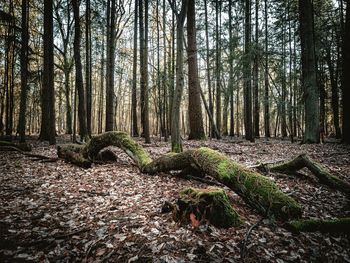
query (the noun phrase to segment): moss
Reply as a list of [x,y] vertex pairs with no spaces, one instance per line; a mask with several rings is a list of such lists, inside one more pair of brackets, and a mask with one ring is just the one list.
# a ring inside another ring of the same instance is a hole
[[242,221],[240,217],[236,211],[232,207],[226,194],[224,190],[216,188],[202,189],[188,188],[180,192],[180,203],[179,207],[178,216],[188,221],[191,213],[195,214],[197,219],[200,221],[206,220],[210,223],[217,227],[227,228],[241,225]]
[[112,131],[110,132],[106,132],[102,134],[92,137],[90,141],[87,143],[85,151],[85,156],[92,160],[96,158],[99,151],[108,146],[115,146],[120,148],[126,152],[137,164],[141,168],[151,162],[152,160],[147,152],[136,142],[127,134],[123,132]]
[[209,173],[214,171],[215,174],[210,174],[223,183],[231,188],[245,199],[246,202],[265,214],[273,214],[281,218],[300,217],[302,210],[301,206],[292,198],[280,191],[276,184],[269,179],[231,160],[222,154],[209,148],[199,148],[196,152],[194,157],[205,172]]
[[177,153],[179,153],[183,151],[182,143],[173,143],[172,146],[172,152]]
[[290,221],[288,224],[288,228],[294,232],[315,232],[317,231],[327,233],[343,233],[350,234],[350,218],[341,218],[339,219],[316,219],[296,220]]

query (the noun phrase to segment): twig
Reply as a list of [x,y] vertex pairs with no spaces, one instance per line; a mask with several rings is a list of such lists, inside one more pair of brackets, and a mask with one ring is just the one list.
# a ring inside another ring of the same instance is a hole
[[25,152],[16,147],[12,146],[2,146],[0,149],[1,150],[15,151],[20,153],[28,157],[35,158],[36,161],[44,160],[48,162],[54,162],[58,160],[58,158],[52,158],[50,157],[37,154],[33,154]]
[[241,258],[244,262],[245,252],[246,254],[246,248],[249,237],[253,229],[257,227],[262,221],[264,218],[263,216],[261,219],[254,224],[249,228],[244,239],[244,240],[241,250]]
[[79,190],[79,192],[84,193],[96,195],[103,196],[108,196],[111,194],[108,192],[105,193],[103,192],[90,191],[86,190]]

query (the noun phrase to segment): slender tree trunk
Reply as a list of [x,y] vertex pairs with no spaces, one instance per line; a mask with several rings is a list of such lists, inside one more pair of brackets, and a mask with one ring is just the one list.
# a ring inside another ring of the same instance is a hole
[[221,133],[221,109],[221,81],[220,77],[221,73],[220,74],[221,62],[221,41],[219,17],[221,14],[221,1],[215,1],[216,5],[215,4],[216,18],[216,69],[216,123],[219,133]]
[[110,131],[114,129],[114,120],[115,116],[114,107],[115,102],[114,87],[114,82],[115,60],[115,34],[116,36],[115,27],[115,19],[116,5],[115,0],[108,0],[107,11],[107,52],[106,87],[106,126],[105,130]]
[[189,95],[188,109],[189,119],[189,126],[190,128],[189,139],[204,139],[205,137],[203,122],[201,103],[200,90],[198,74],[197,48],[196,37],[196,28],[195,5],[195,0],[188,0],[187,21],[187,31],[188,47],[187,51],[188,63],[189,85],[188,89]]
[[281,111],[281,134],[283,138],[287,137],[287,132],[286,111],[286,99],[287,95],[286,78],[286,49],[285,24],[286,22],[285,15],[283,15],[282,20],[282,47],[282,59],[281,57],[282,63],[282,87],[280,107]]
[[55,137],[56,133],[55,122],[55,108],[54,85],[54,59],[53,52],[54,48],[53,35],[53,0],[44,0],[44,37],[43,41],[44,47],[44,67],[43,76],[42,99],[42,116],[40,138],[42,140],[49,140],[50,144],[55,144],[56,142]]
[[264,123],[265,137],[269,138],[270,136],[270,122],[269,101],[269,67],[268,58],[269,60],[268,53],[268,9],[267,0],[265,0],[265,51],[265,72],[264,76],[265,78],[264,105]]
[[186,17],[188,2],[187,0],[182,0],[181,10],[179,14],[176,14],[177,18],[176,35],[176,86],[174,91],[174,95],[172,107],[172,115],[171,134],[172,152],[182,152],[183,148],[182,147],[182,143],[180,131],[180,109],[184,83],[183,56],[183,48],[184,28],[184,24]]
[[246,140],[254,141],[253,133],[252,112],[252,101],[251,78],[251,58],[250,60],[251,52],[251,0],[245,0],[245,47],[244,70],[244,78],[243,76],[244,82],[244,116],[245,136]]
[[86,44],[86,59],[85,63],[86,63],[85,71],[86,93],[86,107],[87,129],[87,134],[91,137],[92,129],[91,127],[92,123],[91,115],[92,111],[92,80],[91,76],[92,72],[91,67],[92,69],[91,58],[91,23],[90,19],[91,14],[90,7],[90,0],[86,0],[86,21],[85,34],[86,40],[85,38]]
[[136,137],[139,136],[138,130],[137,115],[137,40],[138,20],[138,2],[140,1],[135,1],[134,20],[134,30],[133,49],[134,47],[133,54],[133,73],[132,94],[132,136]]
[[[208,20],[207,1],[208,0],[204,0],[205,16],[205,25],[206,45],[206,60],[207,66],[206,64],[207,72],[207,81],[209,97],[209,109],[212,116],[214,116],[214,110],[212,94],[210,66],[209,46],[209,39]],[[214,129],[210,124],[210,137],[215,137],[215,133]]]
[[80,49],[81,37],[80,24],[79,5],[78,0],[72,0],[73,8],[75,23],[74,51],[74,55],[76,74],[75,80],[76,90],[78,93],[78,108],[79,128],[79,132],[81,141],[85,141],[87,135],[86,116],[86,109],[84,89],[81,58]]
[[350,6],[348,0],[346,7],[346,19],[344,29],[344,33],[342,53],[342,58],[343,62],[342,67],[342,86],[343,94],[342,92],[343,112],[343,142],[350,144],[350,104],[348,100],[350,97],[350,75],[348,71],[350,67],[350,45],[349,41],[350,37]]
[[149,116],[149,110],[148,87],[148,0],[145,0],[144,3],[139,3],[140,9],[140,51],[143,54],[140,54],[140,59],[143,63],[140,63],[141,83],[141,114],[142,130],[142,134],[144,137],[146,143],[150,143],[150,139]]
[[253,123],[254,125],[254,134],[255,138],[260,136],[259,130],[260,126],[260,120],[259,115],[260,115],[259,94],[259,58],[258,51],[259,41],[258,22],[259,16],[258,12],[259,6],[259,0],[255,0],[255,47],[254,68],[254,117]]
[[26,119],[26,115],[27,93],[27,84],[28,50],[28,40],[29,36],[28,29],[28,20],[29,8],[27,0],[22,0],[22,30],[21,61],[21,89],[20,102],[20,106],[19,125],[18,123],[19,130],[20,142],[25,142]]
[[330,49],[332,47],[328,46],[326,52],[326,61],[328,66],[329,74],[331,85],[331,91],[332,95],[331,98],[331,102],[333,117],[333,122],[335,130],[336,136],[337,139],[341,138],[341,132],[339,124],[339,103],[338,90],[338,86],[335,73]]
[[228,13],[229,19],[229,77],[228,88],[230,99],[230,127],[229,136],[234,136],[234,123],[235,125],[234,118],[234,85],[233,80],[234,82],[233,76],[233,72],[234,68],[233,67],[234,51],[233,34],[232,36],[233,31],[232,20],[232,0],[229,0],[229,11],[228,9],[229,15]]
[[299,0],[300,26],[301,49],[302,69],[303,90],[304,94],[305,114],[305,126],[304,143],[319,143],[319,138],[319,91],[317,86],[316,73],[316,64],[314,47],[313,16],[313,8],[311,0]]

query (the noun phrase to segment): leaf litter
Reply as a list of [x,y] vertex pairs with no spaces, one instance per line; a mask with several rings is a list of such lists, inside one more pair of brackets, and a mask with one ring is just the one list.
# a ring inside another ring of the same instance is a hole
[[[162,204],[166,201],[173,202],[178,196],[179,191],[187,187],[204,188],[208,185],[197,181],[181,179],[165,173],[151,176],[140,173],[129,158],[121,151],[113,148],[118,156],[117,162],[94,166],[90,169],[85,170],[66,163],[60,160],[52,163],[35,162],[15,152],[0,152],[0,262],[7,262],[141,262],[311,262],[350,262],[350,244],[347,236],[316,233],[293,234],[286,230],[281,223],[271,219],[263,218],[247,206],[241,198],[227,188],[227,192],[232,203],[245,221],[241,227],[226,229],[218,229],[209,225],[198,225],[195,218],[191,218],[192,224],[180,225],[173,221],[171,213],[161,214]],[[192,141],[184,141],[184,149],[206,146],[224,153],[234,160],[248,166],[254,165],[260,162],[273,162],[290,158],[302,153],[306,153],[343,179],[349,181],[350,163],[350,148],[341,144],[329,143],[322,145],[302,145],[274,139],[267,141],[260,138],[255,144],[236,139]],[[269,175],[283,191],[290,195],[303,205],[305,218],[321,217],[330,218],[350,216],[349,200],[340,192],[332,190],[308,178],[313,176],[307,171],[300,174],[289,176],[274,174]],[[169,151],[169,144],[155,140],[151,145],[147,145],[146,149],[154,159]],[[56,148],[33,140],[34,152],[56,158]],[[60,141],[68,141],[67,137],[61,136]],[[255,225],[248,236],[248,230]]]

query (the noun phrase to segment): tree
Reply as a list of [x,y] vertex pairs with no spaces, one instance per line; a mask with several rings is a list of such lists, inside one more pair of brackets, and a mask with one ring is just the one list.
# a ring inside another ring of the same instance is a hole
[[258,12],[259,8],[259,0],[255,0],[255,45],[254,66],[254,93],[253,91],[254,97],[254,114],[253,118],[254,128],[254,135],[255,137],[259,137],[260,116],[259,93],[259,56],[258,51],[259,39],[258,22],[259,16]]
[[305,109],[305,126],[304,143],[318,143],[320,138],[319,129],[319,92],[316,79],[316,65],[314,45],[313,16],[313,8],[311,0],[299,0],[299,9],[301,49],[302,71],[302,78]]
[[135,1],[134,14],[134,26],[133,47],[133,72],[132,93],[132,118],[131,122],[132,128],[132,136],[136,137],[139,136],[138,130],[137,117],[137,34],[138,26],[137,28],[138,22],[138,1]]
[[44,0],[44,33],[43,37],[44,51],[43,80],[42,93],[42,112],[40,138],[42,140],[49,140],[50,145],[56,143],[55,137],[56,133],[55,122],[55,107],[54,84],[54,59],[53,52],[54,48],[53,35],[53,0]]
[[115,40],[116,36],[115,29],[115,19],[116,5],[115,0],[108,0],[107,3],[107,50],[106,87],[106,122],[105,131],[112,131],[114,128],[114,119],[115,115],[114,108],[115,101],[114,97],[114,82],[115,60]]
[[349,41],[350,37],[350,8],[349,1],[347,1],[346,10],[346,19],[344,28],[343,39],[342,57],[343,61],[342,68],[342,85],[343,95],[342,99],[343,103],[343,142],[350,144],[350,105],[347,100],[350,96],[350,77],[348,71],[350,67],[350,45]]
[[181,101],[183,90],[184,83],[183,60],[183,49],[184,27],[184,22],[185,22],[188,5],[188,0],[182,0],[181,9],[180,13],[178,13],[173,2],[170,3],[175,14],[177,23],[176,28],[176,83],[173,100],[172,107],[172,112],[171,135],[171,147],[173,152],[182,152],[182,142],[180,132],[180,109]]
[[245,55],[244,60],[243,76],[244,80],[244,115],[245,137],[247,140],[254,141],[253,133],[252,112],[252,101],[251,78],[251,0],[245,0],[245,44],[244,51]]
[[141,115],[142,135],[145,139],[145,143],[150,143],[149,118],[149,113],[148,90],[148,0],[146,0],[139,3],[139,13],[140,47],[140,71],[141,75],[140,79],[141,99],[140,97],[141,103]]
[[72,0],[73,11],[74,15],[75,23],[74,27],[75,31],[74,42],[74,55],[76,75],[75,80],[76,90],[78,93],[78,110],[79,128],[79,132],[81,140],[82,141],[86,140],[86,136],[88,135],[87,131],[86,120],[86,109],[84,89],[83,80],[82,67],[80,49],[81,36],[79,8],[79,0]]
[[92,71],[91,56],[91,19],[90,0],[86,0],[86,15],[85,13],[86,21],[85,33],[86,57],[85,73],[86,91],[86,107],[87,129],[87,133],[90,137],[91,135],[91,118],[92,108],[91,110],[92,104],[92,80],[91,75]]
[[269,138],[270,136],[270,123],[269,102],[269,77],[268,48],[268,9],[267,0],[265,0],[265,51],[265,71],[264,75],[265,81],[265,85],[264,90],[265,88],[264,95],[264,123],[265,137]]
[[195,6],[195,0],[188,0],[187,21],[187,33],[188,45],[187,52],[188,62],[189,88],[188,86],[189,94],[189,101],[188,106],[189,122],[190,130],[189,139],[204,139],[205,135],[203,125],[201,102],[199,81],[198,74],[197,48],[196,37],[196,29]]
[[25,142],[26,118],[27,91],[28,87],[27,88],[28,65],[28,41],[29,37],[28,26],[29,6],[27,0],[22,0],[22,30],[21,61],[21,91],[20,112],[18,128],[19,130],[20,142]]

